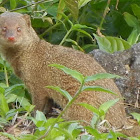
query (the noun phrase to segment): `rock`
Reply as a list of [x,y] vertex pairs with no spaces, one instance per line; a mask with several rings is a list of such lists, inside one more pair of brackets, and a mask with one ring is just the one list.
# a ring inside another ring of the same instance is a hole
[[131,49],[123,51],[124,52],[116,52],[112,54],[107,53],[102,51],[98,49],[92,51],[90,54],[91,55],[95,58],[97,62],[101,64],[104,69],[109,73],[120,75],[122,77],[119,79],[115,79],[115,82],[119,89],[125,100],[126,106],[127,104],[126,109],[127,113],[136,112],[140,113],[140,103],[139,99],[140,89],[140,43],[133,45]]

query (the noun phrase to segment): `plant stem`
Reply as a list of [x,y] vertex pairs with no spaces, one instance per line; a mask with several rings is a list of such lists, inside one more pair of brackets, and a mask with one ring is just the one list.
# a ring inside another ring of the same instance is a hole
[[44,35],[51,30],[60,25],[61,25],[60,21],[59,23],[57,23],[46,30],[45,32],[38,36],[40,36],[40,38],[43,38]]
[[[68,20],[65,19],[61,22],[56,22],[56,24],[55,24],[49,28],[44,32],[40,35],[40,38],[44,38],[42,37],[48,32],[55,28],[63,23],[64,23]],[[72,17],[70,16],[72,15],[68,15],[68,18]]]
[[33,1],[37,4],[34,5],[33,11],[37,11],[37,5],[38,7],[37,2],[40,0],[35,0]]
[[2,6],[9,1],[7,0],[3,0],[0,4],[0,6]]
[[11,12],[15,11],[29,7],[33,5],[36,5],[40,3],[49,2],[54,1],[52,0],[47,0],[49,1],[44,0],[40,0],[40,1],[35,2],[25,6],[21,7],[11,10],[9,11]]
[[100,24],[99,29],[100,30],[101,30],[105,17],[108,11],[108,10],[111,0],[108,0],[107,3],[106,7],[103,14],[103,17]]
[[60,43],[59,45],[62,45],[65,41],[68,36],[72,30],[72,26],[71,28],[66,34],[63,39]]
[[8,133],[10,133],[12,131],[19,125],[24,121],[29,114],[29,112],[27,112],[19,122],[10,128],[7,132]]
[[4,72],[6,84],[7,87],[9,87],[8,76],[7,70],[5,64],[6,66],[5,60],[4,62]]
[[56,119],[48,130],[47,130],[45,134],[36,140],[41,140],[47,136],[49,136],[49,135],[51,131],[54,127],[55,125],[66,111],[73,103],[77,98],[82,91],[82,89],[84,85],[85,81],[84,83],[84,79],[82,83],[79,88],[79,89],[76,93],[71,101],[69,102],[68,103],[63,110]]

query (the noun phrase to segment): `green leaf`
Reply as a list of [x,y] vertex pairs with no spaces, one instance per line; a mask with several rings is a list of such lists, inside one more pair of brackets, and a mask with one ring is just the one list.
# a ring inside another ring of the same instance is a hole
[[87,135],[81,135],[81,139],[79,140],[94,140],[94,136],[89,135],[85,134]]
[[138,113],[134,113],[136,112],[130,114],[138,121],[138,122],[140,126],[140,114]]
[[71,14],[74,18],[76,20],[77,20],[79,12],[78,5],[78,0],[65,0],[66,7],[68,8]]
[[91,128],[93,127],[86,126],[85,128],[87,131],[89,133],[95,137],[95,138],[100,139],[102,138],[101,134],[95,129]]
[[104,111],[106,113],[110,107],[114,105],[115,103],[119,101],[119,98],[112,100],[110,100],[102,104],[99,108],[99,109]]
[[50,22],[46,19],[47,20],[42,20],[46,18],[41,17],[43,18],[36,18],[31,20],[32,22],[32,26],[35,28],[48,28],[50,25],[51,19],[50,17]]
[[93,40],[92,36],[87,32],[81,29],[74,29],[77,31],[82,33],[87,36],[92,40]]
[[65,140],[65,137],[63,136],[59,136],[54,139],[55,140]]
[[64,0],[60,0],[59,3],[57,11],[57,18],[59,21],[62,17],[62,14],[59,13],[63,13],[64,7],[65,9],[65,4]]
[[126,12],[124,14],[124,18],[127,23],[130,27],[134,27],[135,29],[135,27],[139,26],[139,20],[138,22],[137,18],[130,14]]
[[106,37],[108,36],[104,37],[100,37],[95,34],[93,34],[95,37],[98,43],[100,50],[110,53],[113,53],[117,51],[123,51],[130,48],[131,46],[128,42],[120,38],[114,37]]
[[51,64],[48,66],[52,66],[57,68],[63,71],[67,74],[71,75],[72,77],[76,79],[81,83],[84,81],[84,76],[80,73],[74,70],[68,68],[62,65],[58,64]]
[[133,44],[137,43],[138,40],[140,35],[140,31],[139,33],[138,30],[134,28],[130,35],[129,36],[127,40],[129,43],[129,44],[133,45]]
[[134,15],[138,17],[139,20],[140,18],[140,6],[139,6],[136,4],[131,4],[132,10],[134,14]]
[[9,108],[5,98],[4,94],[0,93],[0,115],[3,117],[5,117],[7,112],[9,111]]
[[91,105],[86,103],[77,103],[80,105],[93,112],[94,113],[98,114],[99,116],[99,110]]
[[79,9],[84,6],[89,2],[92,0],[79,0],[79,1],[78,5]]
[[13,94],[8,94],[6,97],[7,103],[9,103],[13,102],[17,99],[17,95]]
[[0,117],[0,128],[1,126],[1,125],[9,123],[7,119],[5,118]]
[[36,113],[36,117],[35,117],[37,121],[47,121],[45,116],[43,112],[37,110]]
[[93,40],[92,36],[87,32],[81,29],[92,29],[93,31],[94,28],[84,25],[80,24],[76,24],[72,26],[72,30],[75,30],[84,34],[90,38],[92,39],[90,40]]
[[[54,129],[58,129],[56,130],[60,131],[60,136],[61,134],[61,133],[66,137],[70,137],[68,138],[73,139],[72,135],[65,129],[59,127]],[[58,139],[56,140],[62,140],[60,139],[56,138]]]
[[[31,105],[28,100],[28,99],[25,98],[21,96],[17,96],[17,99],[20,104],[25,110],[30,108],[28,107],[31,106]],[[27,111],[29,111],[28,109]]]
[[11,139],[9,140],[18,140],[11,134],[9,134],[5,132],[0,132],[0,135],[6,136],[7,137]]
[[[63,19],[67,20],[70,25],[73,26],[73,22],[72,24],[71,20],[69,20],[69,17],[63,13],[59,13],[65,18]],[[62,21],[61,21],[63,25],[66,29],[67,30],[65,23]]]
[[76,139],[81,132],[81,130],[79,128],[79,124],[77,123],[71,123],[68,128],[68,131],[71,135],[72,133],[73,138]]
[[6,8],[2,7],[0,7],[0,12],[6,12]]
[[56,87],[52,86],[46,86],[46,87],[54,90],[60,93],[64,96],[70,101],[72,100],[72,98],[70,94],[66,91],[64,90],[59,87],[55,86]]
[[75,40],[69,39],[64,40],[67,42],[71,42],[72,43],[77,47],[78,47],[79,50],[83,52],[85,51],[78,45],[78,44]]
[[86,29],[92,29],[93,31],[94,28],[84,25],[80,24],[74,24],[72,28],[72,30],[81,29],[85,28]]
[[0,93],[4,94],[5,90],[4,88],[0,86]]
[[[37,136],[35,136],[32,134],[21,135],[20,138],[18,140],[37,140],[38,138]],[[17,139],[16,140],[17,140]]]
[[24,84],[16,84],[14,85],[13,85],[6,89],[5,92],[6,95],[14,91],[15,90],[24,88]]
[[114,74],[104,73],[100,73],[96,74],[93,74],[95,75],[85,77],[85,82],[94,81],[104,79],[118,78],[120,78],[120,76]]
[[5,120],[6,118],[7,122],[8,120],[12,120],[17,113],[17,110],[15,109],[10,109],[6,114]]
[[27,105],[23,108],[29,112],[33,111],[33,110],[35,107],[35,105]]
[[[108,89],[104,88],[100,86],[84,86],[82,89],[82,91],[96,91],[109,93],[114,95],[118,95],[117,94]],[[97,94],[98,94],[98,93],[97,92]]]
[[[128,138],[128,136],[125,135],[119,132],[114,132],[114,131],[110,130],[110,133],[113,136],[113,138],[117,139],[118,137],[121,137],[121,138]],[[128,139],[131,140],[131,139]],[[129,137],[130,138],[130,137]]]
[[0,83],[0,87],[3,88],[4,91],[6,87],[7,89],[7,85],[4,83]]
[[17,5],[16,0],[10,0],[10,7],[11,9],[15,9]]
[[69,125],[68,130],[69,133],[72,134],[74,130],[78,128],[78,123],[73,123]]
[[91,124],[92,128],[96,128],[96,126],[100,118],[101,117],[97,114],[95,112],[91,120]]

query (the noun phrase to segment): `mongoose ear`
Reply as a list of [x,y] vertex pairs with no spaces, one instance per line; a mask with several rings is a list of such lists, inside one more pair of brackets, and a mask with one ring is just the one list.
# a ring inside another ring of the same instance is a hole
[[26,14],[24,14],[23,17],[26,21],[28,26],[32,25],[31,24],[30,16]]

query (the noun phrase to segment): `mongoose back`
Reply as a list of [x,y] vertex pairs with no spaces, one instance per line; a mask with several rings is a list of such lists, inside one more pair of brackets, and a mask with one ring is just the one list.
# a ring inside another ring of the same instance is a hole
[[[49,106],[49,99],[52,99],[63,108],[67,104],[68,100],[59,93],[44,87],[48,85],[54,86],[58,86],[67,91],[73,96],[78,89],[79,85],[79,82],[63,72],[53,67],[47,66],[50,64],[57,63],[78,71],[86,76],[92,75],[98,73],[105,73],[105,71],[93,58],[88,55],[70,48],[62,47],[64,46],[53,45],[39,38],[31,26],[30,17],[19,13],[11,12],[6,12],[0,15],[0,51],[4,58],[10,63],[13,68],[16,75],[23,80],[25,84],[32,96],[32,101],[35,106],[35,109],[43,111],[45,106]],[[122,100],[121,100],[110,108],[105,118],[110,122],[110,124],[116,128],[120,128],[126,125],[127,121],[126,115],[123,104]],[[103,103],[109,100],[115,99],[119,97],[108,93],[97,92],[84,92],[80,95],[76,101],[77,103],[84,102],[92,105],[97,108]],[[77,104],[73,104],[66,112],[63,117],[68,120],[84,120],[90,122],[93,115],[91,112]],[[118,89],[114,83],[112,79],[105,79],[103,80],[98,80],[92,83],[92,85],[103,86],[101,87],[107,88],[118,94],[121,99],[121,96]],[[137,129],[134,128],[126,131],[126,135],[135,136],[140,134],[140,128],[136,125]]]

